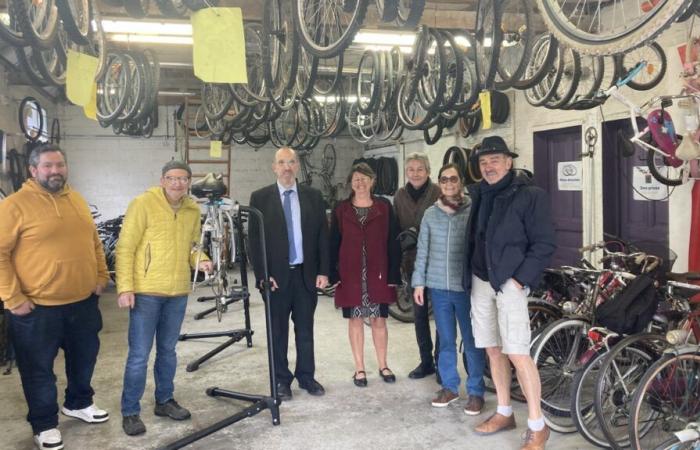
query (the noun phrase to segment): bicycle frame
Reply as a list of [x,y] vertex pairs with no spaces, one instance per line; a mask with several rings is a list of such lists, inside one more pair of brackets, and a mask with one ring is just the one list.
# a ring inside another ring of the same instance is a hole
[[641,61],[623,78],[616,83],[611,87],[602,93],[602,98],[612,97],[627,107],[631,124],[635,134],[629,139],[632,143],[637,145],[648,151],[663,157],[668,162],[670,166],[680,170],[682,183],[686,183],[690,177],[691,173],[690,162],[699,160],[696,158],[692,158],[688,159],[677,153],[677,146],[667,151],[664,150],[655,145],[645,142],[642,138],[651,133],[650,127],[648,125],[641,131],[636,121],[638,117],[644,118],[643,112],[648,111],[655,105],[660,104],[662,107],[662,112],[665,104],[677,100],[691,99],[696,104],[700,104],[700,93],[693,92],[684,94],[657,96],[653,97],[641,105],[637,105],[623,94],[620,89],[636,76],[646,65],[646,61]]

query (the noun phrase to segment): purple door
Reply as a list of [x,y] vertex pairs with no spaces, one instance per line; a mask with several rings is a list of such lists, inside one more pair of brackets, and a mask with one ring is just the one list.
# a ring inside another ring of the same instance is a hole
[[557,238],[557,249],[552,259],[551,266],[556,267],[563,265],[576,265],[581,257],[578,250],[582,245],[582,196],[580,191],[574,191],[560,190],[558,182],[558,162],[581,161],[581,128],[577,126],[566,128],[534,133],[534,180],[535,184],[547,191],[549,195],[553,222]]
[[618,145],[618,130],[621,130],[623,136],[632,136],[632,130],[629,119],[604,122],[603,129],[603,184],[604,230],[606,234],[619,237],[637,244],[645,251],[669,259],[668,242],[668,201],[651,201],[634,199],[634,189],[632,183],[634,166],[646,166],[646,153],[638,149],[632,157],[624,157]]

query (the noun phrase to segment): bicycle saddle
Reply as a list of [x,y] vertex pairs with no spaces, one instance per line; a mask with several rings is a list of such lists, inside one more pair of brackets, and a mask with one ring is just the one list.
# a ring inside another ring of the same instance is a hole
[[191,184],[191,193],[198,198],[203,198],[216,199],[221,197],[226,193],[227,189],[224,183],[222,174],[209,173],[203,178]]
[[651,111],[647,117],[648,126],[651,134],[658,147],[667,155],[665,158],[667,164],[673,167],[678,167],[682,165],[683,161],[676,157],[676,150],[680,143],[681,137],[676,135],[674,126],[670,115],[663,108]]

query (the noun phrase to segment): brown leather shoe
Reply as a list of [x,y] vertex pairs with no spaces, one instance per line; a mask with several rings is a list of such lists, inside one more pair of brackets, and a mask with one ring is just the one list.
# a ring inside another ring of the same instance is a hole
[[494,414],[475,428],[474,430],[477,435],[491,435],[503,431],[515,429],[516,425],[514,415],[507,417],[495,412]]
[[534,431],[528,428],[524,438],[524,442],[521,450],[545,450],[545,444],[549,437],[550,433],[549,429],[546,425],[543,429],[539,431]]
[[469,395],[467,403],[464,409],[464,413],[468,415],[473,416],[480,414],[484,405],[484,401],[483,397]]

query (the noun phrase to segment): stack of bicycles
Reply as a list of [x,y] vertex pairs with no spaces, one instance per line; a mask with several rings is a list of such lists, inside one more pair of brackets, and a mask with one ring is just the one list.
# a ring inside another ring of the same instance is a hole
[[[670,267],[658,257],[629,248],[624,251],[604,250],[603,269],[597,270],[584,263],[584,267],[566,267],[549,272],[547,285],[540,291],[541,297],[530,303],[531,318],[535,319],[531,353],[542,378],[542,409],[548,424],[553,430],[564,433],[578,431],[590,442],[598,447],[650,449],[682,447],[663,447],[669,442],[677,443],[697,431],[696,423],[700,417],[699,350],[697,345],[700,327],[696,322],[700,313],[692,305],[692,298],[700,289],[689,281],[700,279],[700,274],[674,274],[665,271]],[[630,300],[620,320],[614,318],[615,305]],[[588,249],[609,247],[610,243],[602,243]],[[523,396],[514,384],[515,399]]]

